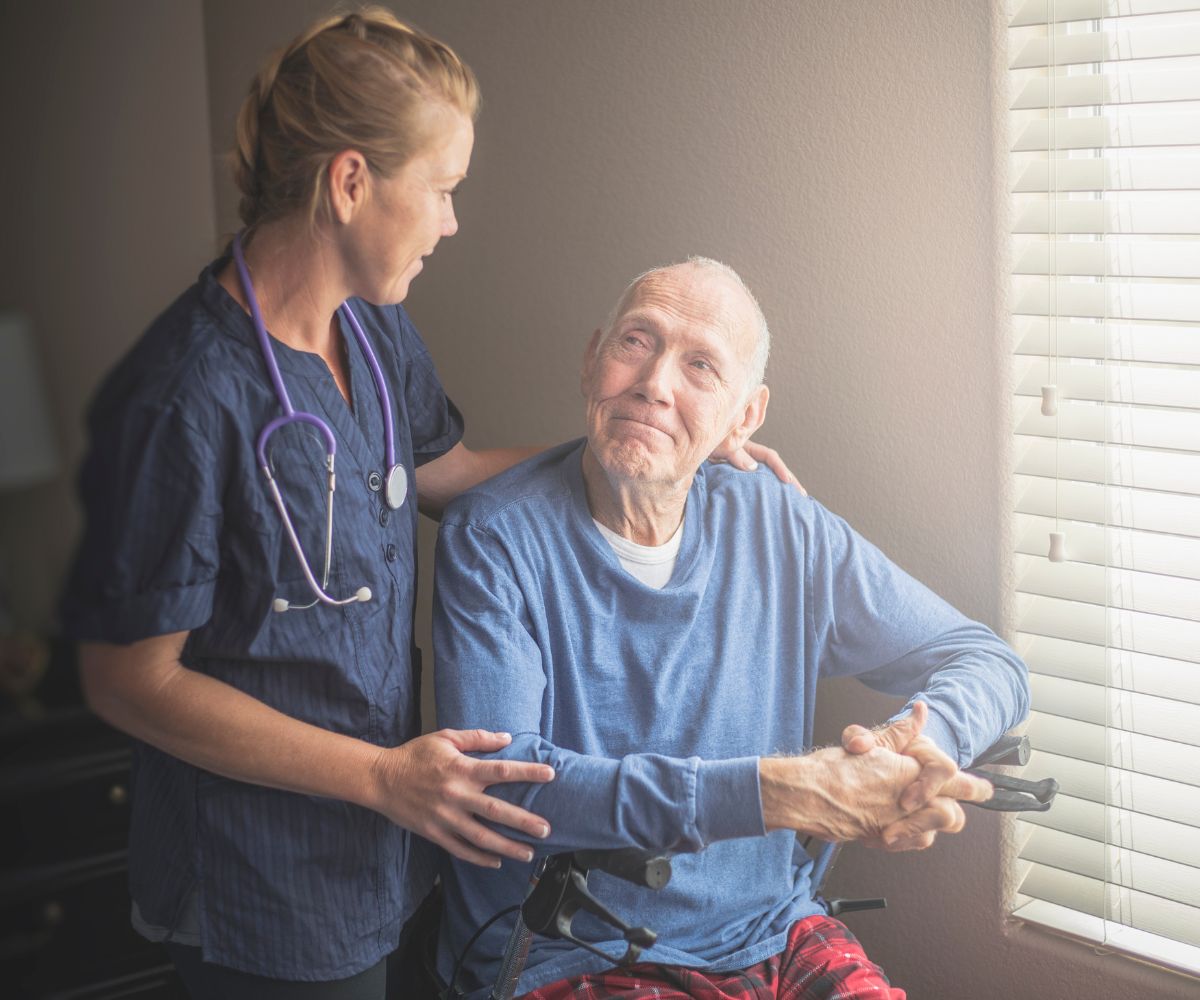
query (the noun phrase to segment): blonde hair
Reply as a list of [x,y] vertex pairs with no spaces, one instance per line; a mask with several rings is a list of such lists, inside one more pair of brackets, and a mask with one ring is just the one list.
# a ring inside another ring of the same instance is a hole
[[348,148],[361,152],[371,170],[385,177],[400,169],[436,134],[443,110],[452,109],[474,120],[480,105],[479,87],[473,73],[448,46],[406,24],[382,7],[371,6],[354,13],[332,15],[317,21],[269,59],[256,75],[237,117],[235,147],[231,155],[235,183],[240,191],[239,214],[247,229],[301,210],[312,225],[327,208],[327,190],[323,182],[325,170],[334,156]]

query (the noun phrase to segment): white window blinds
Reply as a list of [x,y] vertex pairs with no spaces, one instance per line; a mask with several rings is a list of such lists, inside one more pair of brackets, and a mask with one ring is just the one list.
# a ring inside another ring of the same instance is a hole
[[[1010,3],[1011,151],[1015,367],[1017,644],[1033,671],[1032,774],[1057,776],[1063,789],[1052,811],[1021,820],[1018,917],[1200,975],[1200,0],[1031,0]],[[1061,558],[1052,558],[1051,534],[1061,536]]]

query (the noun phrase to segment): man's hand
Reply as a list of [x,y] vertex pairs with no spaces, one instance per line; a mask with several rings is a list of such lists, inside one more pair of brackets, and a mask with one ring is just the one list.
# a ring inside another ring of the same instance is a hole
[[[890,733],[886,730],[873,734],[857,730],[849,736],[870,738],[871,746],[862,746],[863,739],[854,743],[855,753],[832,747],[796,758],[765,758],[760,761],[760,785],[764,821],[768,829],[790,828],[829,841],[858,841],[895,851],[928,848],[938,832],[958,832],[966,821],[958,800],[983,801],[993,794],[988,782],[958,771],[951,761],[950,773],[945,775],[945,758],[929,740],[915,745],[925,718],[923,710]],[[910,809],[901,800],[927,768],[917,756],[892,750],[891,744],[914,749],[934,773],[944,773],[931,798]]]
[[768,830],[788,828],[832,842],[876,839],[888,826],[905,815],[899,804],[900,793],[917,777],[919,766],[913,759],[882,748],[875,748],[858,755],[851,755],[838,748],[825,748],[800,757],[761,759],[759,768],[763,818]]
[[[958,832],[965,825],[965,815],[957,800],[981,802],[990,799],[994,790],[989,782],[960,771],[955,763],[922,732],[928,718],[928,709],[925,703],[917,701],[909,714],[877,730],[869,730],[857,725],[848,726],[842,733],[842,747],[852,755],[864,754],[882,748],[911,758],[921,766],[918,775],[901,794],[899,804],[906,814],[883,830],[877,841],[868,841],[869,846],[882,846],[890,850],[915,850],[931,846],[938,832]],[[944,790],[952,785],[970,790],[966,795],[950,795]]]

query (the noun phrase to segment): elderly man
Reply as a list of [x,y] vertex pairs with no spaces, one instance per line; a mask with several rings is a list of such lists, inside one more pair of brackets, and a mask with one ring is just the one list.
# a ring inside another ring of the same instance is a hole
[[[509,797],[552,824],[536,852],[632,846],[678,852],[670,886],[655,894],[597,874],[594,883],[608,906],[658,930],[658,943],[628,972],[566,942],[535,940],[519,987],[536,998],[705,996],[900,997],[849,934],[811,899],[810,864],[794,833],[914,849],[963,824],[959,799],[986,799],[988,784],[956,771],[1027,713],[1027,676],[1021,660],[985,627],[970,621],[911,578],[821,505],[765,473],[747,474],[703,462],[719,444],[737,445],[762,424],[769,394],[762,382],[769,337],[760,309],[735,273],[714,261],[697,259],[644,274],[624,293],[607,328],[592,335],[582,370],[587,439],[561,445],[486,483],[451,507],[442,524],[436,573],[435,629],[438,713],[441,725],[511,731],[512,745],[494,756],[550,763],[557,778],[544,786],[511,785]],[[817,679],[852,674],[881,691],[910,696],[909,711],[876,738],[859,730],[850,747],[809,752]],[[522,900],[532,865],[510,864],[495,873],[449,861],[439,965],[445,978],[474,931],[499,910]],[[498,921],[469,950],[458,984],[470,991],[492,982],[510,925]],[[582,915],[574,931],[616,957],[623,951],[607,928]]]

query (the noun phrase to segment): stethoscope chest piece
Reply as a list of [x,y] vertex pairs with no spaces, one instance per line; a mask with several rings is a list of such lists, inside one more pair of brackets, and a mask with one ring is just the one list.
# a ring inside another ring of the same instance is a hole
[[408,490],[408,477],[404,465],[397,464],[392,466],[387,475],[384,492],[384,497],[387,505],[390,509],[395,510],[401,507],[406,498]]

